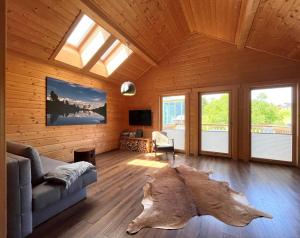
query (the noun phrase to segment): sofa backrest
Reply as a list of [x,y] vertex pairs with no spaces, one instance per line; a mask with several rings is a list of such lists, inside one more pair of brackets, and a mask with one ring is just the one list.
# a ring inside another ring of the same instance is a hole
[[9,238],[19,238],[24,237],[28,235],[32,232],[32,195],[31,174],[31,170],[30,159],[16,155],[15,154],[7,153],[7,218],[7,230]]
[[19,143],[8,141],[7,144],[7,152],[13,154],[24,157],[30,159],[31,163],[31,176],[32,176],[31,180],[33,185],[41,184],[39,183],[43,182],[43,179],[44,174],[39,152],[33,147],[28,145],[24,145]]

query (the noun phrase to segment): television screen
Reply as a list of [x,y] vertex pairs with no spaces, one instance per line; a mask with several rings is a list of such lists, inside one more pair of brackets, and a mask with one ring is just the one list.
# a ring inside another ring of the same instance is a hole
[[151,126],[152,118],[151,114],[151,110],[130,110],[129,113],[129,125],[138,125]]

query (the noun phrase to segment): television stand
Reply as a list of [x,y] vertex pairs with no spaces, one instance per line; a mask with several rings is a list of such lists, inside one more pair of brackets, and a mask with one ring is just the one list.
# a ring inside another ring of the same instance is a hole
[[152,148],[152,140],[149,138],[143,138],[125,137],[120,137],[120,149],[123,149],[135,152],[150,153]]

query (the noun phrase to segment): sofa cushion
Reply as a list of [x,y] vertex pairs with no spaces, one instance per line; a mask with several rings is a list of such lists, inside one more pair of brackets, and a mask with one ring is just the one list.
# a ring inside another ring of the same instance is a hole
[[97,174],[96,170],[90,170],[82,175],[67,189],[62,185],[60,185],[48,182],[44,182],[38,185],[33,188],[33,202],[32,200],[33,207],[33,211],[37,211],[47,207],[48,206],[54,203],[58,202],[64,198],[79,191],[79,190],[96,181],[97,181]]
[[18,155],[24,157],[29,158],[31,162],[31,175],[32,179],[31,180],[33,185],[35,185],[40,183],[44,180],[43,179],[44,174],[40,157],[38,151],[34,148],[30,146],[8,141],[7,144],[7,152],[10,153]]
[[43,208],[60,200],[61,198],[61,186],[49,184],[46,182],[44,182],[40,184],[34,187],[33,186],[32,197],[32,202],[33,210],[39,210]]
[[67,164],[66,162],[60,161],[53,159],[51,159],[45,156],[41,155],[40,157],[44,173],[46,174],[51,171],[53,171],[56,167]]

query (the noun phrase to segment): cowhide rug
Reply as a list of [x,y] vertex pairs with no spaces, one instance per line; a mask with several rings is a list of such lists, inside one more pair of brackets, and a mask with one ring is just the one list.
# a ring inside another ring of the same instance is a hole
[[146,227],[150,228],[175,229],[183,228],[192,216],[211,215],[227,224],[235,226],[245,226],[254,219],[260,217],[272,218],[272,216],[256,209],[250,206],[245,196],[231,189],[228,183],[216,181],[209,178],[210,172],[206,172],[198,171],[190,167],[181,165],[175,168],[166,167],[151,175],[144,188],[144,197],[142,201],[144,208],[142,213],[128,225],[127,233],[133,234]]

